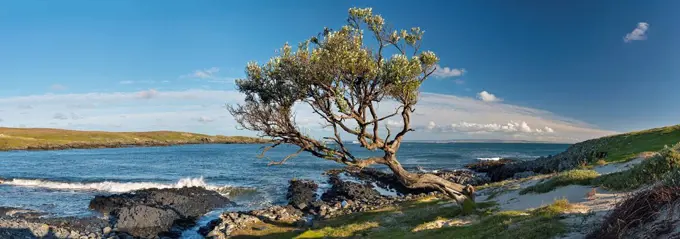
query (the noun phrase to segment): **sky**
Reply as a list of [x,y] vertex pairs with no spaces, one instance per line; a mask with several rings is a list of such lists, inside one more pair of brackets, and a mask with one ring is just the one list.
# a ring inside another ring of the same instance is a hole
[[[420,27],[425,31],[423,49],[433,51],[441,58],[439,70],[421,86],[422,93],[413,121],[415,130],[406,139],[512,139],[563,142],[574,142],[616,133],[676,124],[680,123],[680,48],[679,1],[446,1],[231,1],[207,0],[185,1],[150,0],[59,1],[11,0],[2,2],[0,9],[0,127],[37,127],[121,131],[175,130],[226,135],[256,135],[239,129],[223,106],[243,101],[243,96],[235,90],[234,79],[243,78],[246,63],[250,61],[265,62],[286,42],[295,44],[319,33],[325,26],[336,29],[344,25],[349,7],[370,7],[396,28]],[[298,107],[297,120],[310,133],[319,137],[328,133],[309,109]],[[390,112],[394,106],[387,102],[380,106],[382,113]],[[386,123],[392,126],[402,123],[396,118]]]

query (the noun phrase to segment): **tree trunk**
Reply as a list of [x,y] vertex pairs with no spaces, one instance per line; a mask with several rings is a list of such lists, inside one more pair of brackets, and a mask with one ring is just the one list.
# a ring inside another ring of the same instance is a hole
[[402,184],[409,189],[424,189],[424,188],[437,190],[444,193],[456,201],[460,206],[467,199],[474,201],[474,187],[469,185],[465,186],[444,179],[436,175],[427,173],[425,174],[421,174],[411,173],[405,170],[397,160],[395,155],[386,155],[385,158],[386,164]]

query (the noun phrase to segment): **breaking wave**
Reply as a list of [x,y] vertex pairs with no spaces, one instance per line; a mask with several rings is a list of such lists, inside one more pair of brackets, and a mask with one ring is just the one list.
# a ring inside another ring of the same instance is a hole
[[483,161],[497,161],[501,159],[500,157],[493,157],[491,158],[477,158],[478,160]]
[[17,179],[19,178],[0,180],[0,184],[22,187],[27,187],[42,188],[58,190],[89,191],[98,191],[116,193],[122,193],[139,190],[155,188],[160,189],[191,187],[201,187],[227,195],[250,193],[257,191],[253,188],[228,186],[220,186],[208,185],[202,176],[197,178],[183,178],[174,184],[168,184],[149,182],[114,182],[110,181],[86,183],[70,182],[60,182],[37,179]]

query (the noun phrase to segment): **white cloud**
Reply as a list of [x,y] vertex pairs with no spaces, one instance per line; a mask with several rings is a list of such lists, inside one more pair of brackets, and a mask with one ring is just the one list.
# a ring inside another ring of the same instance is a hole
[[639,22],[636,28],[631,32],[627,34],[624,38],[624,42],[628,43],[628,42],[641,40],[645,40],[647,39],[646,32],[649,28],[649,24],[645,22]]
[[426,127],[426,129],[431,130],[437,127],[437,125],[434,121],[430,121]]
[[481,100],[485,102],[498,102],[502,101],[502,99],[497,97],[493,94],[490,93],[486,91],[482,91],[477,94],[477,97]]
[[453,80],[454,83],[458,85],[466,84],[465,83],[465,81],[461,79],[457,79]]
[[132,84],[136,83],[134,81],[126,80],[124,81],[120,81],[119,84],[127,85],[128,84]]
[[443,67],[437,64],[435,72],[434,71],[433,76],[436,78],[445,78],[461,76],[466,72],[466,70],[461,68],[455,68]]
[[544,128],[546,132],[550,133],[554,133],[554,130],[551,128],[546,126],[545,128]]
[[211,68],[199,70],[195,70],[195,71],[189,74],[182,76],[184,78],[192,78],[207,79],[211,79],[215,78],[215,74],[219,72],[220,70],[219,68],[215,67],[211,67]]
[[532,131],[532,130],[528,125],[526,122],[522,122],[520,126],[520,131],[526,133],[531,133]]
[[150,99],[155,97],[158,95],[158,91],[154,89],[151,89],[147,90],[138,92],[137,96],[140,98],[145,99]]
[[53,84],[50,88],[51,90],[56,91],[60,91],[65,90],[68,88],[63,85],[59,84]]

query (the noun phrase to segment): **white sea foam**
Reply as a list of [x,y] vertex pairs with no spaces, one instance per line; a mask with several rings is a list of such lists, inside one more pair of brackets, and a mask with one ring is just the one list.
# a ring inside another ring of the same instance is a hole
[[497,161],[501,159],[500,157],[492,157],[490,158],[477,158],[478,160],[483,161]]
[[87,191],[101,191],[115,193],[121,193],[145,189],[156,188],[161,189],[191,187],[200,187],[219,192],[223,194],[228,194],[238,188],[230,186],[216,186],[206,184],[202,176],[197,178],[183,178],[174,184],[168,184],[148,182],[115,182],[109,181],[88,183],[68,182],[59,182],[36,179],[10,179],[0,182],[5,185],[9,185],[21,187],[30,187],[51,189],[58,190]]

